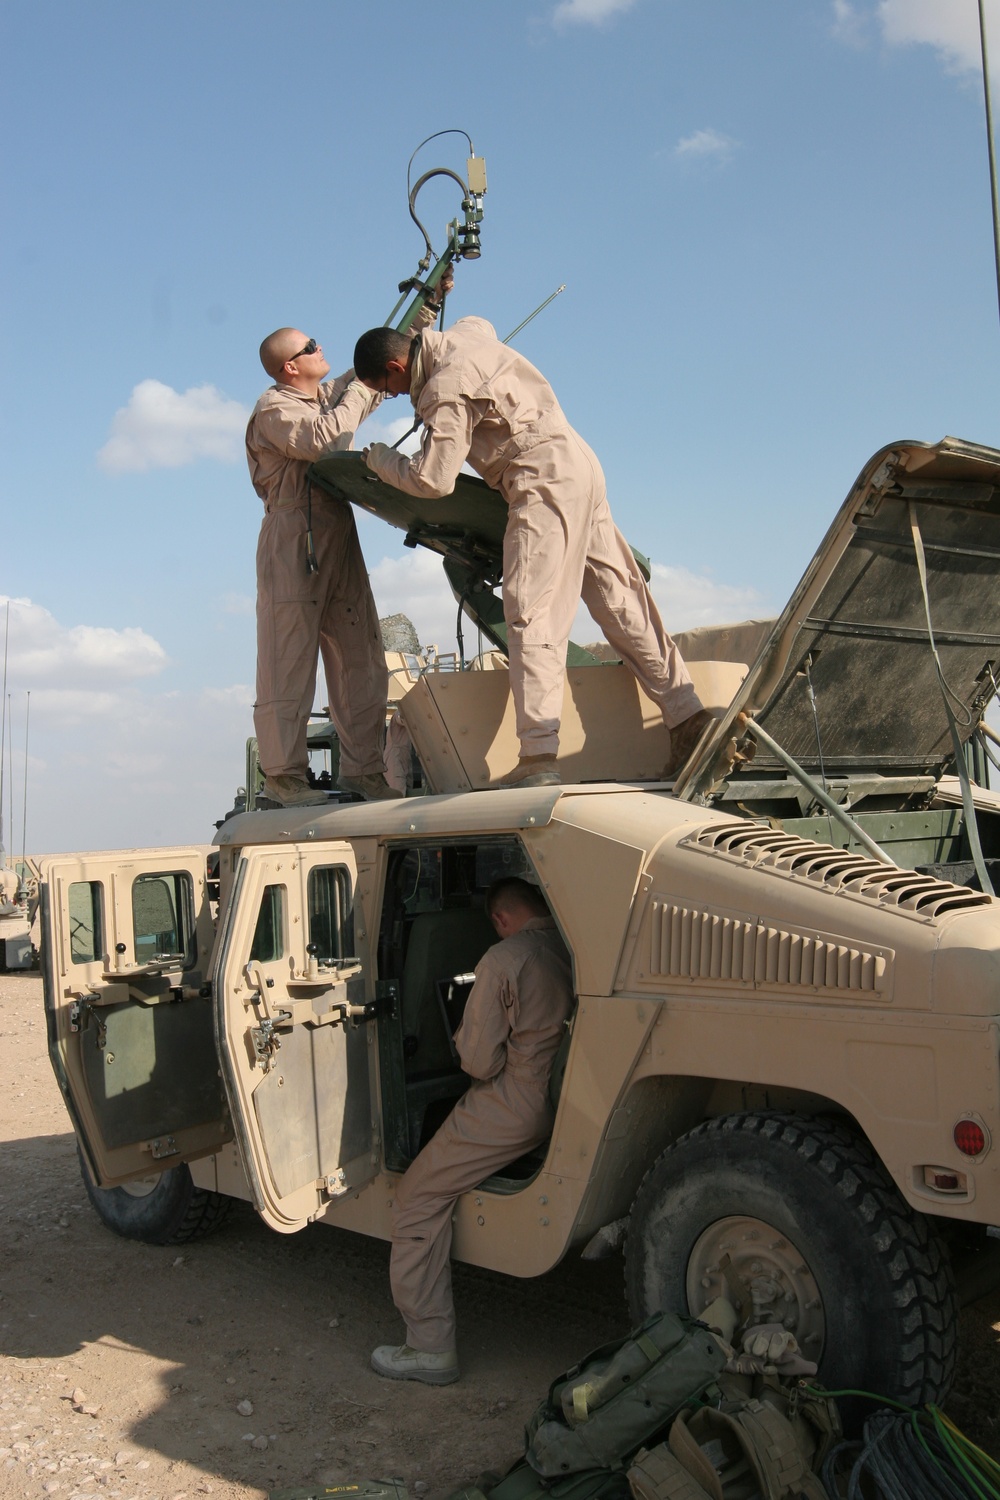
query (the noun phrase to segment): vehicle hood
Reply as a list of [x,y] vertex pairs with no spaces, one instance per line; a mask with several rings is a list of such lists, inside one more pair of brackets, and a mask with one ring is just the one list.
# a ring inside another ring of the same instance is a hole
[[[867,462],[784,610],[766,635],[744,682],[712,738],[675,787],[675,795],[691,798],[707,795],[713,787],[713,770],[739,710],[747,709],[777,743],[814,775],[939,775],[953,754],[949,723],[933,654],[913,532],[915,522],[923,541],[932,632],[962,742],[970,737],[1000,677],[1000,451],[947,437],[936,445],[903,440],[883,448]],[[739,796],[739,781],[780,769],[761,744],[751,765],[729,778],[730,795]]]

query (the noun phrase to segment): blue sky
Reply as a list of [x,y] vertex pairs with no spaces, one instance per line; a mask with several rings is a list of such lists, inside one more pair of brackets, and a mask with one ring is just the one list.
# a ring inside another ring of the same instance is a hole
[[[270,328],[290,322],[321,338],[336,371],[347,367],[356,334],[385,318],[422,248],[406,212],[405,162],[422,137],[449,126],[467,130],[489,167],[482,260],[462,266],[449,314],[482,313],[504,334],[563,281],[568,288],[515,342],[550,378],[569,416],[602,458],[619,527],[654,559],[656,595],[672,628],[779,610],[867,456],[891,440],[957,435],[1000,447],[997,400],[1000,348],[975,0],[478,0],[418,13],[402,0],[365,4],[36,0],[5,6],[0,38],[6,219],[3,261],[5,503],[0,561],[0,630],[11,598],[5,829],[20,853],[26,694],[32,692],[26,844],[35,851],[205,840],[241,780],[254,676],[253,559],[260,512],[241,454],[244,419],[266,383],[255,349]],[[409,612],[423,640],[450,647],[455,608],[434,559],[403,550],[400,535],[365,517],[360,527],[381,613]],[[420,200],[435,241],[459,205],[449,188],[433,183]],[[416,166],[464,166],[465,146],[450,138],[428,146]],[[367,428],[371,439],[402,430],[399,402]],[[992,57],[1000,60],[1000,0],[990,2]]]

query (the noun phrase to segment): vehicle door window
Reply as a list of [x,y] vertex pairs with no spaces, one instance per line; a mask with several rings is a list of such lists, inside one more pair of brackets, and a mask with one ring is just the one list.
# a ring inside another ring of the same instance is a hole
[[191,876],[186,872],[140,874],[132,885],[132,908],[135,958],[139,964],[181,959],[187,968],[195,959],[194,897]]
[[315,945],[315,956],[319,964],[354,956],[353,903],[349,870],[343,866],[314,867],[309,873],[307,890],[309,943]]
[[250,960],[262,963],[268,963],[281,959],[285,952],[285,925],[286,891],[285,885],[267,885],[263,892],[250,953]]
[[69,884],[67,908],[68,906],[70,953],[73,964],[91,963],[101,959],[104,950],[103,889],[100,881],[82,881]]

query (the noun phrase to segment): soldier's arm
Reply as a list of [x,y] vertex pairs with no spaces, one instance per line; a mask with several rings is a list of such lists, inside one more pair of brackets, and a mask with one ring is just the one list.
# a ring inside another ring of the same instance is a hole
[[440,498],[451,493],[463,464],[468,456],[477,419],[476,409],[470,398],[460,395],[437,400],[420,414],[425,422],[420,453],[411,458],[394,451],[382,444],[374,444],[367,451],[367,464],[380,478],[406,493],[423,498]]
[[255,420],[258,441],[263,441],[286,457],[301,460],[316,460],[336,441],[353,432],[378,401],[352,374],[336,405],[327,410],[295,401],[293,409],[270,407],[258,413]]
[[463,1070],[472,1078],[483,1081],[496,1077],[505,1067],[507,1052],[507,1039],[510,1031],[509,1012],[510,998],[508,978],[486,956],[478,967],[476,980],[468,999],[462,1021],[455,1036],[455,1040]]

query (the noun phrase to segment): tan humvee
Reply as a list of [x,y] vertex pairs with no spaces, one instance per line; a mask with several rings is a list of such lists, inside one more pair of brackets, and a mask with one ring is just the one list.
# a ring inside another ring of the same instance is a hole
[[[391,803],[251,812],[222,824],[217,846],[52,857],[44,867],[45,980],[52,1059],[78,1134],[93,1203],[116,1231],[162,1244],[205,1232],[233,1197],[248,1199],[275,1230],[293,1232],[316,1219],[386,1238],[397,1179],[466,1086],[451,1044],[469,973],[494,936],[482,910],[485,888],[501,873],[525,873],[541,885],[572,954],[578,1003],[551,1084],[557,1113],[550,1141],[458,1201],[454,1252],[459,1259],[526,1277],[545,1272],[570,1250],[626,1237],[626,1282],[633,1318],[663,1306],[698,1312],[722,1291],[741,1302],[746,1318],[789,1326],[830,1387],[862,1386],[911,1403],[941,1397],[949,1386],[957,1326],[950,1253],[1000,1220],[1000,905],[976,885],[1000,866],[1000,797],[942,776],[955,760],[948,712],[964,745],[993,694],[1000,653],[1000,453],[952,441],[886,448],[866,466],[780,619],[691,638],[693,659],[725,644],[741,660],[696,661],[692,671],[721,718],[672,788],[655,781],[668,736],[621,665],[574,665],[567,678],[561,789],[483,790],[515,753],[505,672],[417,675],[400,704],[432,794]],[[436,512],[369,482],[355,455],[318,465],[322,478],[444,554],[452,584],[490,641],[503,645],[496,585],[497,496],[469,479]],[[726,772],[724,751],[741,710],[752,710],[758,754]],[[974,796],[983,855],[971,846],[965,805]],[[938,686],[932,631],[950,708]]]

